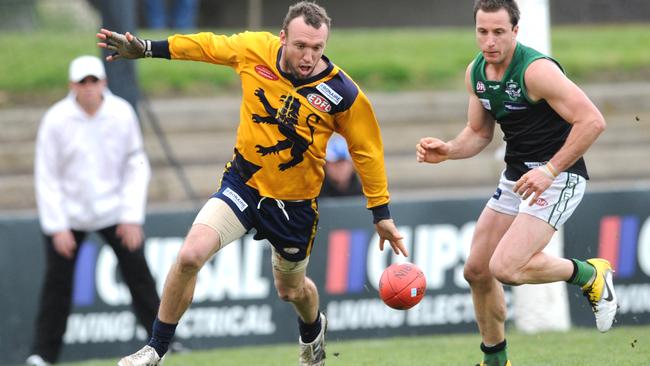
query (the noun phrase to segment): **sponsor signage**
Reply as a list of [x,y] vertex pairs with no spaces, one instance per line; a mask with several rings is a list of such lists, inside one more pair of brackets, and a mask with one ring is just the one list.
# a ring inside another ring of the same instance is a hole
[[[620,193],[599,193],[586,195],[581,205],[571,219],[565,225],[565,256],[572,258],[602,257],[610,261],[615,270],[614,283],[619,305],[615,325],[650,324],[650,192],[622,192]],[[570,295],[572,324],[582,326],[594,326],[594,319],[584,299]]]
[[[319,288],[322,309],[328,314],[330,338],[345,339],[476,331],[471,294],[462,274],[476,220],[491,192],[486,192],[484,198],[462,200],[394,202],[391,208],[410,254],[408,260],[417,264],[427,276],[427,292],[421,303],[408,311],[391,310],[378,298],[379,277],[388,264],[406,259],[393,253],[388,244],[384,251],[380,251],[370,212],[364,208],[365,201],[361,199],[321,200],[319,231],[314,246],[308,272]],[[208,261],[199,273],[193,303],[177,328],[177,339],[195,349],[297,341],[296,316],[290,305],[278,299],[272,280],[270,244],[246,236],[229,245]],[[618,324],[650,324],[650,208],[650,192],[589,194],[565,227],[566,257],[587,258],[599,255],[609,259],[617,269],[615,283],[621,306]],[[117,261],[109,246],[103,245],[98,237],[91,235],[80,249],[73,286],[73,311],[67,322],[62,361],[90,358],[115,357],[140,348],[147,337],[132,312],[130,294],[119,273]],[[36,218],[0,220],[0,264],[7,274],[2,281],[3,298],[0,307],[8,319],[0,331],[0,364],[23,362],[28,353],[44,266],[43,246]],[[194,218],[194,212],[150,213],[146,226],[146,256],[159,291],[183,241],[183,237]],[[573,324],[592,327],[594,322],[590,308],[581,296],[570,296]],[[512,308],[512,297],[506,287],[509,312]],[[579,289],[569,287],[570,295],[579,294]]]

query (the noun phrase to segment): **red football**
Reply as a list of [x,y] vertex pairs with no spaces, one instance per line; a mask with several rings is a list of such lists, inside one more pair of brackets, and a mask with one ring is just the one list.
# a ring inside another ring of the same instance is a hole
[[379,286],[379,295],[386,305],[394,309],[403,310],[409,309],[419,303],[425,294],[426,286],[426,280],[423,272],[415,265],[411,263],[395,263],[385,269],[380,279]]

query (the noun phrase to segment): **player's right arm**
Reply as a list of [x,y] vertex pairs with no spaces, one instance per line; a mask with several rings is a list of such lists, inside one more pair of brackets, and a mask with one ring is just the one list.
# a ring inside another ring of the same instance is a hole
[[200,61],[223,65],[236,66],[241,60],[241,55],[243,54],[242,45],[257,42],[264,38],[252,36],[250,32],[241,33],[230,36],[218,35],[208,32],[192,34],[178,34],[161,41],[143,40],[127,32],[122,34],[105,29],[101,29],[96,35],[99,40],[98,46],[114,53],[106,57],[107,62],[122,58],[135,59],[146,57],[165,58],[175,60],[183,60]]
[[469,94],[468,111],[468,121],[466,127],[452,140],[445,142],[439,139],[431,137],[422,138],[416,146],[416,157],[418,162],[438,163],[450,159],[463,159],[471,157],[482,151],[491,141],[494,135],[495,121],[492,117],[483,107],[479,99],[474,92],[471,80],[471,75],[472,63],[466,68],[465,83]]
[[115,32],[102,28],[95,36],[101,41],[97,45],[101,48],[114,52],[105,58],[108,61],[113,61],[121,58],[132,59],[142,58],[148,56],[146,52],[148,46],[149,50],[151,49],[151,45],[140,39],[128,32],[124,34]]

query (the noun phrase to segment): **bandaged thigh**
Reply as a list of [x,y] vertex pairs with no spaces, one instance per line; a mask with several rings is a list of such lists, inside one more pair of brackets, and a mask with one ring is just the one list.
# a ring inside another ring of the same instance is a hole
[[199,212],[196,217],[193,224],[203,224],[208,226],[215,230],[218,234],[220,239],[220,249],[243,236],[247,231],[236,215],[227,203],[218,198],[214,198],[209,199]]

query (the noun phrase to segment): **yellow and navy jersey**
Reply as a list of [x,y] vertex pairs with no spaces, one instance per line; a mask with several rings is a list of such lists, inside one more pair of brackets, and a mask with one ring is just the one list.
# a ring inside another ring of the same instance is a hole
[[172,59],[202,61],[231,67],[240,75],[243,95],[234,157],[229,166],[236,168],[248,185],[258,190],[260,195],[283,200],[297,200],[317,198],[323,181],[326,145],[332,133],[336,131],[345,137],[356,169],[361,179],[368,208],[387,204],[389,199],[380,130],[369,100],[356,84],[338,67],[322,56],[328,67],[319,74],[304,80],[299,80],[282,71],[279,64],[282,49],[279,37],[267,32],[246,32],[228,36],[203,33],[187,35],[175,35],[168,38],[169,52]]

